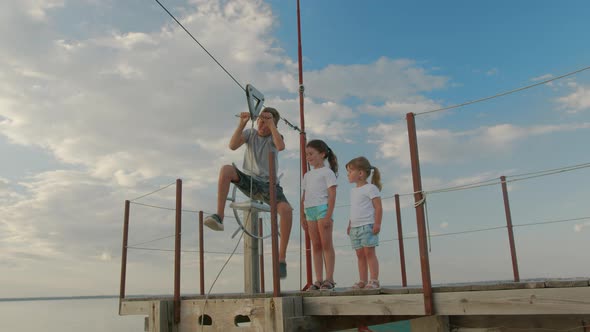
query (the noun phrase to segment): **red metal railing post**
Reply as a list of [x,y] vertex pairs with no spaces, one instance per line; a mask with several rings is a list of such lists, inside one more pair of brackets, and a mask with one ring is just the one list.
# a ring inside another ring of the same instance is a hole
[[400,206],[399,195],[395,194],[396,217],[397,221],[397,227],[399,243],[399,247],[400,261],[402,281],[402,286],[407,287],[406,267],[405,262],[405,255],[404,250],[403,237],[401,217],[401,210]]
[[126,276],[127,254],[129,224],[130,204],[130,200],[125,200],[124,220],[123,231],[122,249],[121,264],[120,292],[119,301],[119,314],[121,311],[121,301],[125,298],[126,282]]
[[204,246],[203,223],[203,211],[199,211],[199,258],[200,258],[199,262],[200,268],[199,266],[200,274],[200,293],[201,295],[205,295],[204,272]]
[[174,271],[174,320],[177,325],[180,321],[180,276],[181,244],[181,220],[182,198],[182,180],[177,178],[176,183],[176,191],[175,236],[175,248]]
[[509,241],[514,278],[515,283],[520,281],[518,265],[514,238],[512,221],[511,217],[511,213],[505,176],[501,176],[500,179],[502,188],[505,211]]
[[259,238],[260,236],[259,245],[259,254],[260,276],[260,291],[261,293],[265,293],[265,286],[264,265],[264,256],[263,243],[264,241],[262,237],[263,235],[263,219],[259,217]]
[[411,162],[412,173],[416,214],[419,248],[421,267],[424,297],[425,315],[434,315],[430,267],[429,262],[427,238],[425,222],[425,214],[423,201],[424,197],[422,191],[419,157],[415,120],[415,115],[411,112],[406,114]]
[[[305,175],[307,171],[307,164],[305,151],[306,143],[304,109],[304,96],[303,73],[301,33],[300,6],[300,1],[297,0],[297,19],[298,41],[298,57],[299,91],[300,113],[300,148],[301,168],[302,172],[301,177]],[[311,247],[311,243],[308,231],[304,229],[305,239],[306,277],[308,283],[302,288],[305,290],[312,285],[312,270]],[[302,202],[300,200],[300,215],[303,215],[304,211]]]
[[277,213],[276,186],[276,176],[275,167],[274,154],[271,150],[269,153],[269,168],[270,204],[271,222],[272,256],[273,280],[273,296],[277,298],[280,294],[280,284],[279,267],[278,236]]

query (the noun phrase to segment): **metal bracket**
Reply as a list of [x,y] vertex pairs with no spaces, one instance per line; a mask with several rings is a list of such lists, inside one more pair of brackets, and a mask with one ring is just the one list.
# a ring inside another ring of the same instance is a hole
[[246,94],[248,106],[252,121],[258,117],[262,107],[264,103],[264,95],[260,92],[251,84],[246,84]]

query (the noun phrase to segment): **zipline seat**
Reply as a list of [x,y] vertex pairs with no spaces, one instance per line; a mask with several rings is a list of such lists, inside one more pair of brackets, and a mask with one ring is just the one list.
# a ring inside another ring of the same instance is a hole
[[253,200],[249,200],[251,201],[237,202],[233,202],[229,204],[232,209],[241,210],[255,212],[270,212],[270,206],[267,205],[261,202]]

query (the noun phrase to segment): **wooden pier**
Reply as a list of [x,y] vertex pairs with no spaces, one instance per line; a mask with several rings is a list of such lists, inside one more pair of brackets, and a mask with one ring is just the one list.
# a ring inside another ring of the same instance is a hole
[[[257,293],[264,288],[264,273],[260,271],[265,265],[255,257],[263,257],[252,239],[244,243],[244,294],[215,294],[205,297],[204,280],[203,212],[199,210],[200,296],[181,296],[180,291],[182,182],[179,178],[176,183],[174,283],[174,295],[169,297],[143,298],[126,296],[126,277],[130,202],[126,200],[124,212],[119,315],[145,315],[145,331],[152,332],[254,331],[282,332],[287,331],[340,331],[359,327],[409,320],[412,332],[502,332],[547,331],[590,332],[590,278],[521,281],[520,277],[505,176],[500,178],[502,189],[514,280],[509,282],[476,282],[469,284],[433,285],[431,281],[424,207],[425,197],[422,189],[417,149],[414,115],[408,112],[407,116],[410,147],[421,276],[421,284],[417,287],[406,287],[405,265],[398,196],[396,196],[396,209],[402,278],[402,287],[384,287],[379,290],[338,290],[331,292],[281,292],[278,268],[278,239],[274,174],[270,175],[270,200],[273,286],[272,293]],[[311,285],[311,266],[307,260],[307,286]],[[242,229],[254,239],[255,229]],[[275,160],[271,153],[269,161]],[[256,212],[251,207],[248,213]],[[274,170],[272,162],[269,169]]]
[[[434,315],[425,315],[424,298],[422,288],[405,288],[385,287],[380,290],[348,290],[329,292],[283,292],[281,297],[274,297],[270,294],[235,294],[211,295],[206,301],[204,296],[182,297],[180,303],[180,322],[174,324],[174,302],[172,297],[152,298],[125,298],[120,303],[120,315],[146,315],[146,332],[241,331],[334,331],[355,328],[360,324],[373,325],[409,319],[413,332],[418,331],[512,331],[553,329],[559,331],[590,332],[590,279],[556,280],[445,285],[432,287]],[[202,318],[205,325],[199,324]]]

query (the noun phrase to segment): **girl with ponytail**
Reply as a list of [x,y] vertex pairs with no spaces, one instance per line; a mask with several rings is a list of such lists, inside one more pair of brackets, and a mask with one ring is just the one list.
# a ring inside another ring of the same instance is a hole
[[[333,214],[336,196],[336,177],[338,170],[337,157],[323,140],[312,140],[306,146],[306,157],[308,162],[313,168],[304,175],[302,186],[303,191],[302,199],[305,212],[301,217],[301,223],[303,228],[308,231],[312,245],[313,264],[316,280],[308,290],[333,290],[335,285],[334,278],[335,254],[332,237],[333,227]],[[325,265],[326,279],[323,278],[324,261]],[[329,168],[325,166],[325,160],[328,160]]]

